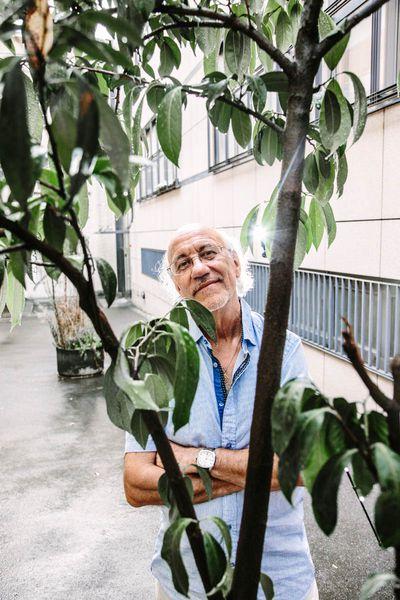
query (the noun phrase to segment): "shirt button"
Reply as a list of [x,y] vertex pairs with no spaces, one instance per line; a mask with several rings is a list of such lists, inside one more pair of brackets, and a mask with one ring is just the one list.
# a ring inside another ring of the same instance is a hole
[[218,365],[215,361],[213,364],[214,368],[217,368]]
[[218,403],[219,407],[223,407],[225,405],[221,402]]

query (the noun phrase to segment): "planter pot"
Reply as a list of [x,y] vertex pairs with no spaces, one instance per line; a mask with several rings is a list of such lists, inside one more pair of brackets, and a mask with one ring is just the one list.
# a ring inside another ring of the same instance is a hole
[[56,347],[57,357],[57,367],[59,376],[67,378],[81,378],[90,377],[101,374],[103,371],[104,359],[104,353],[102,348],[98,349],[89,349],[83,352],[79,350],[73,350]]

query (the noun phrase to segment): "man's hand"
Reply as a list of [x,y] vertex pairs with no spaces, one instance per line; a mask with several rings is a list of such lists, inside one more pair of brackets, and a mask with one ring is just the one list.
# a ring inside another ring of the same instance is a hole
[[[173,451],[176,459],[181,469],[186,474],[196,474],[197,470],[195,466],[197,457],[200,448],[192,447],[188,447],[182,446],[174,442],[170,442]],[[161,468],[164,468],[160,457],[158,453],[156,455],[156,460],[155,465]]]

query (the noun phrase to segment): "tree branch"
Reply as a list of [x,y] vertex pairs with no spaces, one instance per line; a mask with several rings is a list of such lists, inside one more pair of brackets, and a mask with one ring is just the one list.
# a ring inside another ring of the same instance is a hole
[[26,244],[22,243],[20,244],[18,244],[1,249],[0,250],[0,255],[6,255],[10,253],[19,251],[24,250],[27,248]]
[[92,301],[89,284],[82,273],[60,252],[45,242],[39,239],[19,224],[0,214],[0,226],[14,234],[18,239],[22,240],[27,248],[32,250],[36,250],[48,259],[65,274],[77,290],[80,300],[80,306],[86,313],[92,322],[97,333],[102,341],[105,351],[110,355],[112,359],[116,359],[118,351],[119,343],[103,311],[97,304]]
[[[275,131],[280,135],[284,134],[284,129],[270,119],[259,113],[247,107],[242,103],[236,102],[227,98],[223,96],[219,96],[216,100],[236,108],[241,111],[252,116],[262,122],[269,127]],[[182,86],[182,89],[186,92],[192,95],[199,97],[206,97],[201,92],[188,86]]]
[[178,6],[166,6],[160,3],[155,7],[153,12],[159,12],[163,14],[186,16],[190,16],[202,18],[202,17],[223,22],[230,30],[239,31],[254,41],[255,41],[259,48],[263,50],[279,65],[289,78],[294,76],[296,71],[296,65],[267,39],[266,37],[254,28],[250,29],[245,23],[233,14],[229,15],[208,9],[200,8],[193,8]]
[[395,410],[400,413],[400,405],[399,405],[385,395],[380,389],[371,379],[365,368],[363,360],[359,349],[354,339],[352,327],[349,322],[345,317],[341,317],[347,328],[342,333],[344,340],[343,347],[350,361],[369,391],[371,396],[380,407],[387,412]]
[[199,22],[191,21],[181,21],[177,20],[172,24],[166,24],[158,28],[143,36],[142,40],[143,42],[163,32],[168,30],[181,29],[191,29],[204,27],[215,28],[227,28],[226,24],[220,22],[210,21],[203,21]]
[[350,17],[344,20],[339,26],[339,30],[335,33],[322,40],[318,45],[316,49],[316,53],[318,58],[322,57],[338,42],[357,25],[376,11],[389,0],[371,0],[365,4],[354,14]]
[[62,197],[62,193],[61,189],[41,179],[38,180],[42,186],[47,188],[55,192],[61,197]]

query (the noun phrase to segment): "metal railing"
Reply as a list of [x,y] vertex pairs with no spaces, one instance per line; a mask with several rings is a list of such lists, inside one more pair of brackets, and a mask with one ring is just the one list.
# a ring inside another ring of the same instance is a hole
[[[360,348],[367,368],[387,377],[391,377],[390,360],[396,354],[400,353],[400,283],[325,273],[303,269],[295,272],[289,318],[288,328],[299,335],[305,342],[346,359],[342,346],[341,332],[344,327],[340,316],[345,316],[353,326],[355,338]],[[250,266],[254,279],[254,288],[247,294],[246,299],[254,310],[263,314],[269,275],[269,266],[263,263],[251,262]]]

